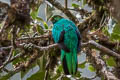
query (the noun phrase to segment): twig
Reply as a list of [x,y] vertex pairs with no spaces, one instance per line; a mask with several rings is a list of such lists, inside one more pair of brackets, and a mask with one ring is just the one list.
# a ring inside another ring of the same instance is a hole
[[48,76],[48,71],[50,70],[46,70],[45,73],[45,75],[44,80],[47,80]]
[[42,36],[30,37],[25,37],[17,39],[18,41],[21,40],[34,39],[47,38],[49,38],[50,35],[40,35]]
[[[88,45],[91,45],[97,48],[101,51],[106,53],[107,54],[115,57],[119,59],[120,59],[120,55],[117,53],[99,44],[92,40],[88,41],[90,42],[82,43],[81,46],[84,47],[88,47]],[[42,47],[38,46],[34,44],[33,43],[33,47],[41,51],[46,50],[46,51],[51,49],[55,47],[58,47],[58,44],[53,44],[48,46]],[[20,48],[24,48],[25,43],[21,44],[20,44],[16,47]],[[12,47],[10,46],[8,47],[4,47],[0,48],[1,49],[10,49]]]
[[[41,51],[47,50],[46,51],[52,48],[56,47],[57,49],[58,45],[59,44],[54,44],[43,47],[41,47],[31,43],[33,47],[40,50]],[[13,46],[9,46],[7,47],[1,47],[0,50],[5,50],[13,48],[11,47]],[[17,47],[20,48],[24,48],[24,45],[27,45],[24,43],[20,44],[18,44]]]
[[3,33],[5,28],[4,29],[6,20],[8,17],[9,16],[6,16],[3,21],[2,23],[3,25],[1,27],[0,31],[0,35]]
[[4,66],[5,68],[5,66],[10,60],[12,55],[13,49],[13,47],[12,47],[8,57],[6,61],[4,62],[2,66],[0,66],[0,71]]
[[[9,77],[14,75],[16,73],[22,71],[22,70],[27,68],[28,69],[30,67],[31,63],[35,62],[36,60],[39,56],[38,54],[33,54],[29,60],[25,63],[24,62],[19,65],[18,67],[11,71],[10,70],[8,74],[10,74],[10,76]],[[1,76],[0,79],[2,78]],[[4,77],[4,76],[3,75],[3,77]]]
[[101,45],[92,40],[91,39],[88,43],[93,46],[97,48],[101,51],[111,56],[113,56],[119,59],[120,59],[120,55],[117,53]]
[[68,0],[65,0],[65,9],[67,9],[68,5]]
[[[86,46],[91,45],[97,48],[101,51],[106,53],[107,54],[115,57],[119,59],[120,59],[120,55],[117,53],[99,44],[92,40],[88,41],[90,42],[82,43],[81,46],[84,47],[88,47]],[[34,44],[33,43],[33,47],[41,51],[46,50],[46,51],[51,49],[55,47],[58,47],[58,44],[53,44],[48,46],[42,47],[38,46]],[[21,44],[20,44],[16,47],[20,48],[24,48],[25,43]],[[0,49],[8,49],[12,47],[10,46],[8,47],[3,47]]]
[[16,38],[16,27],[17,26],[13,25],[12,32],[12,36],[11,43],[14,49],[15,48],[16,48],[15,40]]
[[[99,25],[99,28],[93,32],[90,33],[90,35],[94,35],[95,34],[102,29],[105,24],[105,23],[107,19],[106,20],[105,15],[103,15]],[[105,18],[105,19],[104,20],[104,18]]]
[[44,47],[40,47],[36,45],[33,44],[33,47],[41,51],[46,51],[55,47],[57,48],[58,46],[58,44],[54,44]]
[[4,71],[8,73],[10,71],[5,68],[3,68]]
[[[119,59],[120,59],[120,55],[103,46],[99,44],[94,41],[90,41],[86,43],[82,43],[82,47],[87,47],[85,46],[90,47],[87,45],[90,45],[91,47],[91,45],[97,48],[102,51],[103,51],[109,55],[111,55]],[[33,57],[31,58],[30,59],[27,63],[22,64],[17,68],[13,71],[11,71],[10,70],[10,74],[12,72],[12,75],[14,73],[15,75],[15,73],[20,71],[24,69],[29,67],[30,63],[35,61],[38,57],[40,57],[41,54],[38,54]],[[47,51],[53,48],[58,47],[58,44],[53,44],[45,47],[41,47],[33,44],[33,50],[34,48],[39,50],[40,51],[45,51],[46,50]],[[18,55],[11,59],[5,63],[3,63],[5,64],[1,66],[0,69],[1,69],[6,65],[16,59],[24,55],[25,54],[21,54],[19,55]],[[20,44],[16,46],[19,48],[24,48],[24,45],[26,44]],[[5,49],[11,48],[12,47],[8,47],[6,48],[4,46],[4,50]],[[104,68],[103,71],[104,73]]]
[[109,71],[105,63],[102,59],[100,55],[95,52],[97,51],[93,50],[92,51],[90,54],[92,58],[92,61],[94,58],[95,64],[97,67],[98,69],[99,67],[101,74],[106,78],[104,79],[111,80],[119,80],[114,74]]
[[[77,25],[81,33],[82,32],[89,27],[89,24],[91,22],[92,25],[95,21],[96,18],[95,17],[96,16],[96,12],[92,13],[89,17],[86,18],[82,23],[80,23]],[[93,27],[94,25],[90,26]],[[96,25],[96,24],[95,24]]]
[[18,58],[23,57],[21,56],[26,55],[21,53],[17,55],[5,63],[1,66],[0,65],[0,70],[9,63],[17,59]]
[[46,68],[44,80],[47,80],[48,76],[49,68],[50,62],[50,60],[51,62],[50,57],[46,65],[45,70]]
[[[107,54],[115,57],[119,59],[120,59],[120,55],[117,53],[99,44],[92,40],[86,43],[82,43],[82,47],[85,47],[93,46],[97,48],[101,51],[106,53]],[[33,44],[33,50],[34,48],[39,50],[40,51],[45,51],[46,50],[47,51],[53,48],[58,47],[58,44],[53,44],[48,46],[42,47],[38,46]],[[6,65],[11,62],[17,58],[21,57],[23,54],[21,54],[17,56],[8,61],[5,62],[0,68],[1,69]],[[16,46],[19,48],[24,48],[25,43],[24,44],[20,44]],[[9,47],[4,48],[6,47],[2,48],[0,49],[6,49],[11,48],[13,48],[11,46]],[[88,46],[88,45],[89,45],[90,46]],[[11,50],[12,52],[12,49]]]
[[62,80],[65,75],[63,74],[61,74],[60,77],[57,78],[57,80]]
[[[75,11],[80,13],[81,16],[84,16],[88,17],[91,13],[91,12],[86,11],[88,10],[77,8],[66,8],[69,10]],[[82,18],[83,18],[84,17],[82,17]]]
[[8,61],[11,59],[14,48],[12,47],[7,60]]
[[[13,48],[11,46],[6,48],[4,46],[4,50],[5,49],[11,48],[11,50],[9,54],[10,54],[8,58],[3,64],[4,65],[0,66],[0,70],[9,63],[18,58],[24,55],[25,54],[20,54],[20,55],[13,57],[15,58],[10,59],[11,53],[12,55]],[[46,51],[53,48],[58,46],[58,44],[54,44],[44,47],[40,47],[36,45],[33,44],[33,50],[34,48],[40,50],[41,51],[45,51],[46,49]],[[20,44],[16,46],[19,48],[24,48],[24,45],[26,44]],[[3,49],[3,48],[2,47],[2,49]]]
[[[0,69],[2,69],[10,60],[11,59],[14,48],[14,43],[15,45],[14,40],[15,40],[14,31],[12,34],[12,40],[11,41],[12,45],[11,50],[7,59],[3,64],[4,65],[0,66]],[[13,29],[15,29],[14,27]]]
[[13,46],[9,46],[7,47],[0,47],[0,51],[5,50],[11,49],[12,47]]
[[77,24],[79,23],[78,19],[68,10],[61,5],[58,1],[54,0],[46,0],[49,2],[54,6],[63,12],[66,16]]

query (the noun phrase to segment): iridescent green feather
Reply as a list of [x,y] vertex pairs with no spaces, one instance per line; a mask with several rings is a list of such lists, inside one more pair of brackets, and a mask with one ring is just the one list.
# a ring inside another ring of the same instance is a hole
[[67,65],[68,70],[70,74],[75,74],[77,69],[76,70],[77,66],[77,50],[78,46],[77,48],[78,44],[78,37],[76,33],[77,30],[78,32],[78,30],[74,23],[72,21],[62,18],[64,19],[61,19],[54,24],[52,31],[52,35],[55,42],[56,43],[59,41],[61,32],[64,30],[65,31],[64,38],[64,43],[68,48],[70,51],[71,52],[66,52],[63,50],[61,50],[61,62],[63,62],[64,57],[65,57]]

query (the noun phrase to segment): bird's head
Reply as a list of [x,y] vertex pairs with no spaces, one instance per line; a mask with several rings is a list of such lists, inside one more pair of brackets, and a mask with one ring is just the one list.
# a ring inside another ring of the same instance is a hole
[[57,22],[58,21],[63,18],[63,17],[59,15],[55,15],[51,17],[50,20],[53,24]]

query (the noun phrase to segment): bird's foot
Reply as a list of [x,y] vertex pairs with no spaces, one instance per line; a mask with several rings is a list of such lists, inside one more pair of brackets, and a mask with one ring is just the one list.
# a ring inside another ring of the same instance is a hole
[[31,51],[33,47],[33,44],[31,43],[27,44],[25,44],[24,47],[26,49],[29,51]]

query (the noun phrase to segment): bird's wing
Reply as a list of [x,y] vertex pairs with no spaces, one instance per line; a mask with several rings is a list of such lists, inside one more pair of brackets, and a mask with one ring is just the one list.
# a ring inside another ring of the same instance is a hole
[[73,26],[69,24],[70,25],[66,26],[64,30],[65,30],[65,35],[64,42],[67,47],[72,50],[74,49],[72,48],[76,48],[77,49],[78,40],[76,31],[73,27]]
[[56,44],[57,42],[60,48],[61,49],[62,49],[67,52],[71,51],[66,47],[66,45],[64,43],[64,36],[65,32],[63,28],[65,26],[58,25],[54,25],[53,29],[52,30],[52,35],[55,42]]
[[71,25],[75,30],[78,38],[77,51],[78,52],[80,52],[81,46],[81,36],[79,30],[76,26],[72,21],[69,21]]
[[80,52],[81,48],[81,36],[79,31],[77,29],[76,32],[78,39],[77,52]]

